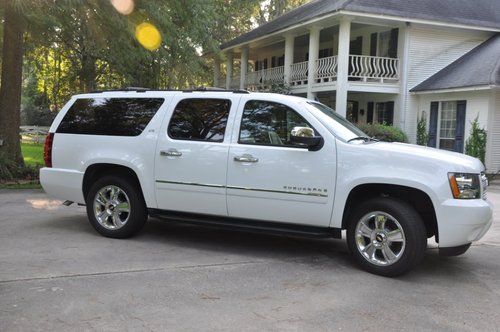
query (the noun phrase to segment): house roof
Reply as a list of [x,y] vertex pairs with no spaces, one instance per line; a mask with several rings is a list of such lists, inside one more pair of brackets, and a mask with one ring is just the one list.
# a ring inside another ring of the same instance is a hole
[[467,25],[492,29],[500,29],[500,6],[497,0],[416,0],[412,1],[392,0],[314,0],[284,14],[274,20],[262,25],[255,29],[221,45],[221,49],[229,48],[287,28],[293,25],[305,22],[315,18],[328,15],[341,10],[369,14],[384,15],[409,19],[416,19],[427,20],[455,24]]
[[500,33],[498,33],[460,58],[410,90],[412,92],[428,91],[489,85],[493,85],[500,86]]

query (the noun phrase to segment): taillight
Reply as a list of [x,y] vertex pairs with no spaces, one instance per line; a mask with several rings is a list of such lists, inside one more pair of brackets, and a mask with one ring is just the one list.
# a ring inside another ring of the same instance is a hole
[[48,133],[48,135],[46,136],[44,148],[44,158],[45,166],[48,167],[52,167],[52,150],[54,135],[54,133]]

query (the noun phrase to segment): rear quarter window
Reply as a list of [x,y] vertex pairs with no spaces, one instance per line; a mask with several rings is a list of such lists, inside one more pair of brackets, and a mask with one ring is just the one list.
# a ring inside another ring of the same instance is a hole
[[83,98],[77,99],[67,112],[56,130],[57,133],[96,135],[119,136],[139,136],[145,128],[164,102],[164,98]]

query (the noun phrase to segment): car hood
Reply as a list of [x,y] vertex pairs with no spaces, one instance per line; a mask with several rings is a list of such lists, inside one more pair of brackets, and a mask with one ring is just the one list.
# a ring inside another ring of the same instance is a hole
[[450,171],[462,172],[479,173],[484,171],[484,166],[479,159],[459,153],[411,144],[400,143],[375,142],[377,143],[370,143],[366,144],[371,149],[378,150],[385,153],[396,154],[403,156],[406,155],[416,157],[423,162],[427,161],[438,162],[443,165],[448,165]]

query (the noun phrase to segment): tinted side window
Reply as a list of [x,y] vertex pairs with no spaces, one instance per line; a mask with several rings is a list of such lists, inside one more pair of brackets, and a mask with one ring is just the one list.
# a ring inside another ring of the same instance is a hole
[[156,113],[164,101],[164,98],[85,98],[76,100],[65,115],[60,124],[56,132],[63,133],[97,135],[122,136],[136,136],[142,133],[142,132]]
[[288,106],[279,103],[264,101],[248,101],[245,105],[240,130],[239,143],[244,144],[274,145],[277,146],[294,146],[290,141],[290,135],[293,128],[298,126],[303,127],[311,127],[304,118]]
[[175,108],[168,127],[168,134],[172,139],[205,141],[216,142],[221,142],[223,141],[231,104],[231,100],[219,99],[184,99],[179,102]]

